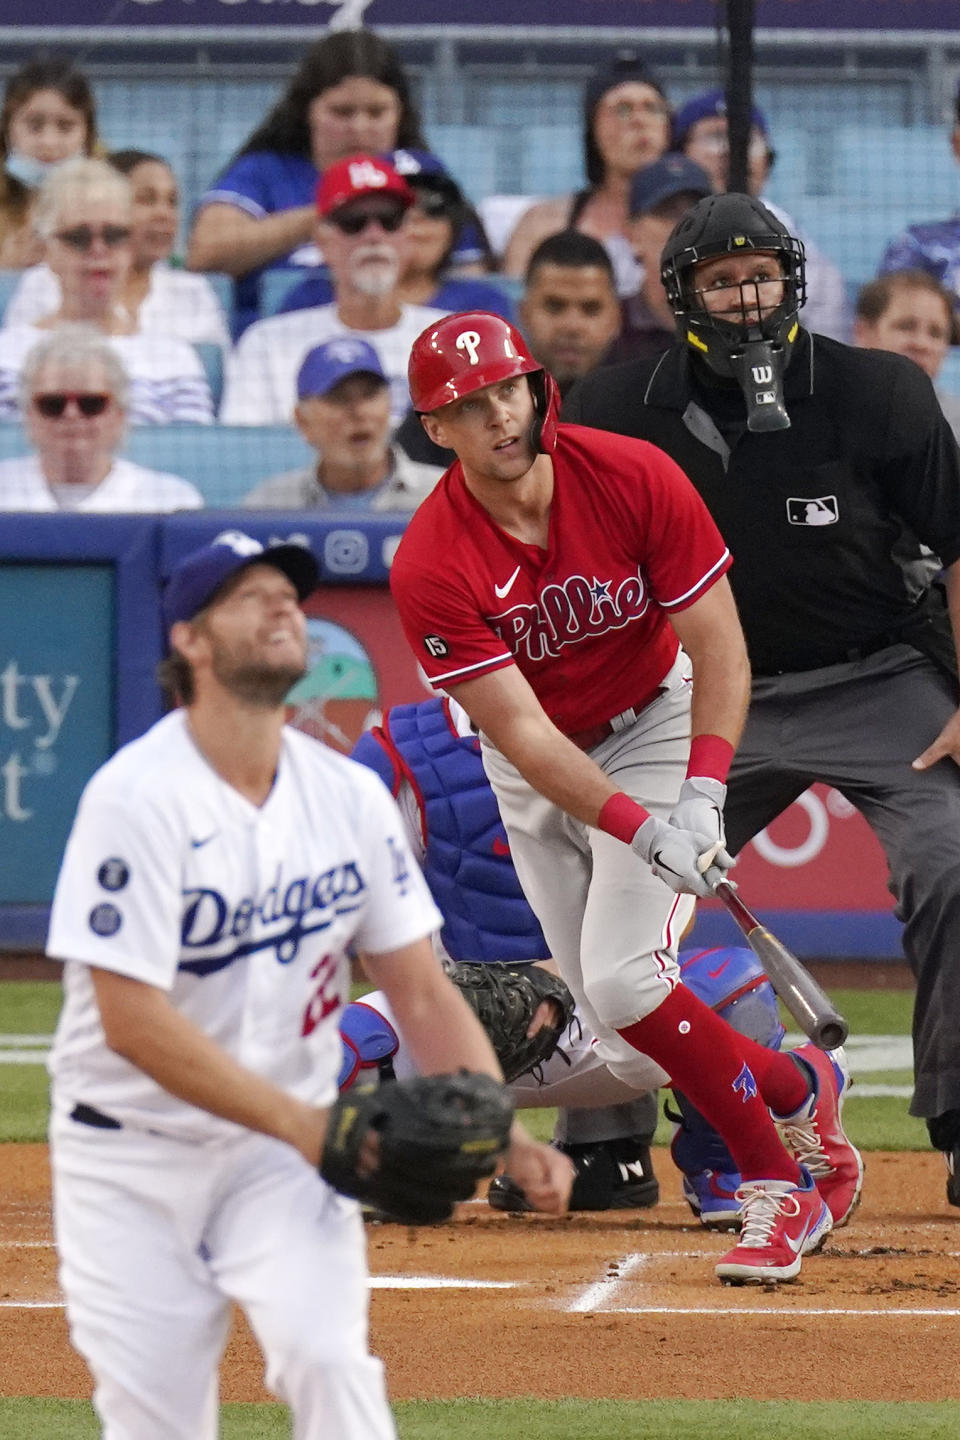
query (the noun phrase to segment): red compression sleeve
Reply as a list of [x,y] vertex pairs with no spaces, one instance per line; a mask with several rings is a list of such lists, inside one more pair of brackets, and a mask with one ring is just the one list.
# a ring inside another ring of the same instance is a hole
[[597,827],[629,845],[640,826],[649,818],[649,812],[623,792],[618,792],[608,798],[598,814]]
[[730,742],[715,734],[706,733],[694,736],[691,742],[690,753],[686,774],[688,778],[698,776],[715,779],[721,783],[725,783],[734,753],[734,748]]

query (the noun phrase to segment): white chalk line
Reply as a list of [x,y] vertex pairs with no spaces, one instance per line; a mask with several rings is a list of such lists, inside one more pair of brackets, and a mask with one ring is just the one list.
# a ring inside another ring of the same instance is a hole
[[605,1277],[591,1284],[564,1307],[568,1313],[596,1313],[607,1310],[607,1306],[600,1303],[604,1299],[609,1300],[616,1296],[622,1284],[649,1262],[652,1257],[650,1252],[632,1252],[615,1262],[611,1262],[610,1271]]
[[[884,1318],[897,1321],[904,1318],[958,1318],[960,1309],[910,1308],[868,1309],[786,1306],[778,1310],[772,1304],[766,1307],[726,1307],[712,1306],[689,1307],[655,1306],[619,1308],[615,1311],[595,1311],[590,1313],[611,1313],[644,1316],[686,1316],[728,1318],[737,1316],[770,1318],[776,1316],[779,1320],[795,1316],[823,1318],[829,1317],[852,1318]],[[24,1301],[0,1300],[0,1309],[33,1310],[64,1310],[63,1301]]]
[[771,1307],[682,1307],[666,1306],[618,1307],[615,1312],[593,1312],[642,1315],[675,1315],[712,1317],[757,1316],[776,1317],[780,1320],[794,1316],[815,1317],[866,1317],[896,1320],[903,1318],[955,1318],[960,1316],[959,1308],[847,1308],[786,1306],[778,1311]]
[[[369,1283],[372,1290],[398,1291],[409,1290],[444,1290],[448,1289],[467,1290],[505,1290],[521,1288],[523,1282],[482,1280],[433,1275],[417,1276],[384,1275],[371,1277]],[[65,1308],[63,1300],[32,1300],[2,1299],[0,1303],[0,1309],[28,1310],[35,1309],[54,1309],[61,1310]]]

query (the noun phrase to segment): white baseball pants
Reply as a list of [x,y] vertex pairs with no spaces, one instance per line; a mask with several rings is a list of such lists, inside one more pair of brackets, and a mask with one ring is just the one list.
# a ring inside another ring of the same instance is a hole
[[[620,840],[575,820],[534,790],[505,757],[482,737],[484,766],[496,796],[521,885],[542,927],[548,946],[589,1027],[597,1034],[624,1028],[657,1009],[678,980],[677,946],[693,911],[693,896],[677,896]],[[656,816],[666,819],[675,803],[686,771],[690,733],[691,664],[682,650],[657,699],[647,706],[633,724],[602,741],[589,753],[618,786]]]
[[196,1145],[135,1131],[92,1129],[58,1114],[51,1124],[55,1232],[71,1337],[95,1378],[94,1402],[106,1440],[217,1440],[219,1411],[217,1373],[235,1302],[244,1310],[266,1358],[266,1385],[292,1410],[295,1440],[396,1440],[380,1361],[368,1354],[368,1280],[362,1223],[358,1205],[334,1193],[289,1146],[249,1133],[227,1143]]

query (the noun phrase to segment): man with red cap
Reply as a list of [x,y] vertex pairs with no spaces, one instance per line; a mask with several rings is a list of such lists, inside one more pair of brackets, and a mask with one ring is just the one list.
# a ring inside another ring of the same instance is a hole
[[296,378],[305,354],[321,343],[340,337],[361,339],[374,346],[391,387],[391,420],[395,427],[409,407],[406,368],[412,342],[424,327],[438,320],[444,311],[402,303],[397,292],[405,251],[407,213],[415,198],[412,188],[391,164],[372,155],[358,154],[329,165],[317,186],[317,240],[329,270],[334,296],[332,303],[272,316],[246,329],[228,361],[220,419],[227,424],[264,425],[290,423],[297,399]]
[[721,1280],[737,1284],[787,1280],[855,1206],[861,1181],[859,1158],[841,1133],[838,1084],[807,1052],[776,1053],[738,1034],[682,983],[675,954],[697,896],[707,896],[732,863],[724,847],[725,778],[745,716],[749,683],[746,649],[725,573],[732,559],[703,502],[678,466],[653,445],[556,421],[556,387],[512,325],[482,311],[449,316],[424,331],[412,348],[409,374],[413,405],[431,439],[458,457],[412,518],[393,562],[391,584],[409,642],[430,680],[461,704],[480,733],[485,770],[496,795],[518,875],[561,972],[593,1032],[650,1057],[722,1134],[742,1175],[740,1241],[715,1267]]

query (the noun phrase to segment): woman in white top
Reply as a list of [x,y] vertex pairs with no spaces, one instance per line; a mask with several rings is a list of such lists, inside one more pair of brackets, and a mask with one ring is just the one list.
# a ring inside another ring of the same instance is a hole
[[201,507],[204,499],[194,486],[177,476],[147,469],[117,455],[124,438],[128,403],[128,378],[109,338],[90,326],[66,325],[44,335],[26,356],[20,377],[21,407],[32,453],[0,461],[0,511],[67,511],[109,513],[160,513]]
[[[161,157],[138,150],[114,151],[107,159],[110,165],[128,178],[132,191],[132,261],[120,301],[141,333],[172,335],[190,343],[215,343],[229,348],[229,329],[224,311],[210,282],[204,276],[171,267],[169,261],[176,241],[180,219],[180,198],[176,180],[169,165]],[[7,306],[3,323],[8,326],[31,324],[57,307],[61,299],[59,281],[46,262],[26,270]]]
[[139,332],[121,300],[132,263],[132,203],[130,182],[102,160],[76,159],[61,166],[41,187],[34,209],[34,227],[45,243],[47,261],[60,284],[60,303],[34,323],[0,330],[0,420],[14,418],[18,411],[18,378],[26,354],[45,332],[70,323],[87,323],[105,334],[122,360],[130,381],[129,420],[134,424],[158,424],[174,422],[213,423],[213,408],[209,387],[197,354],[185,341],[169,336]]

